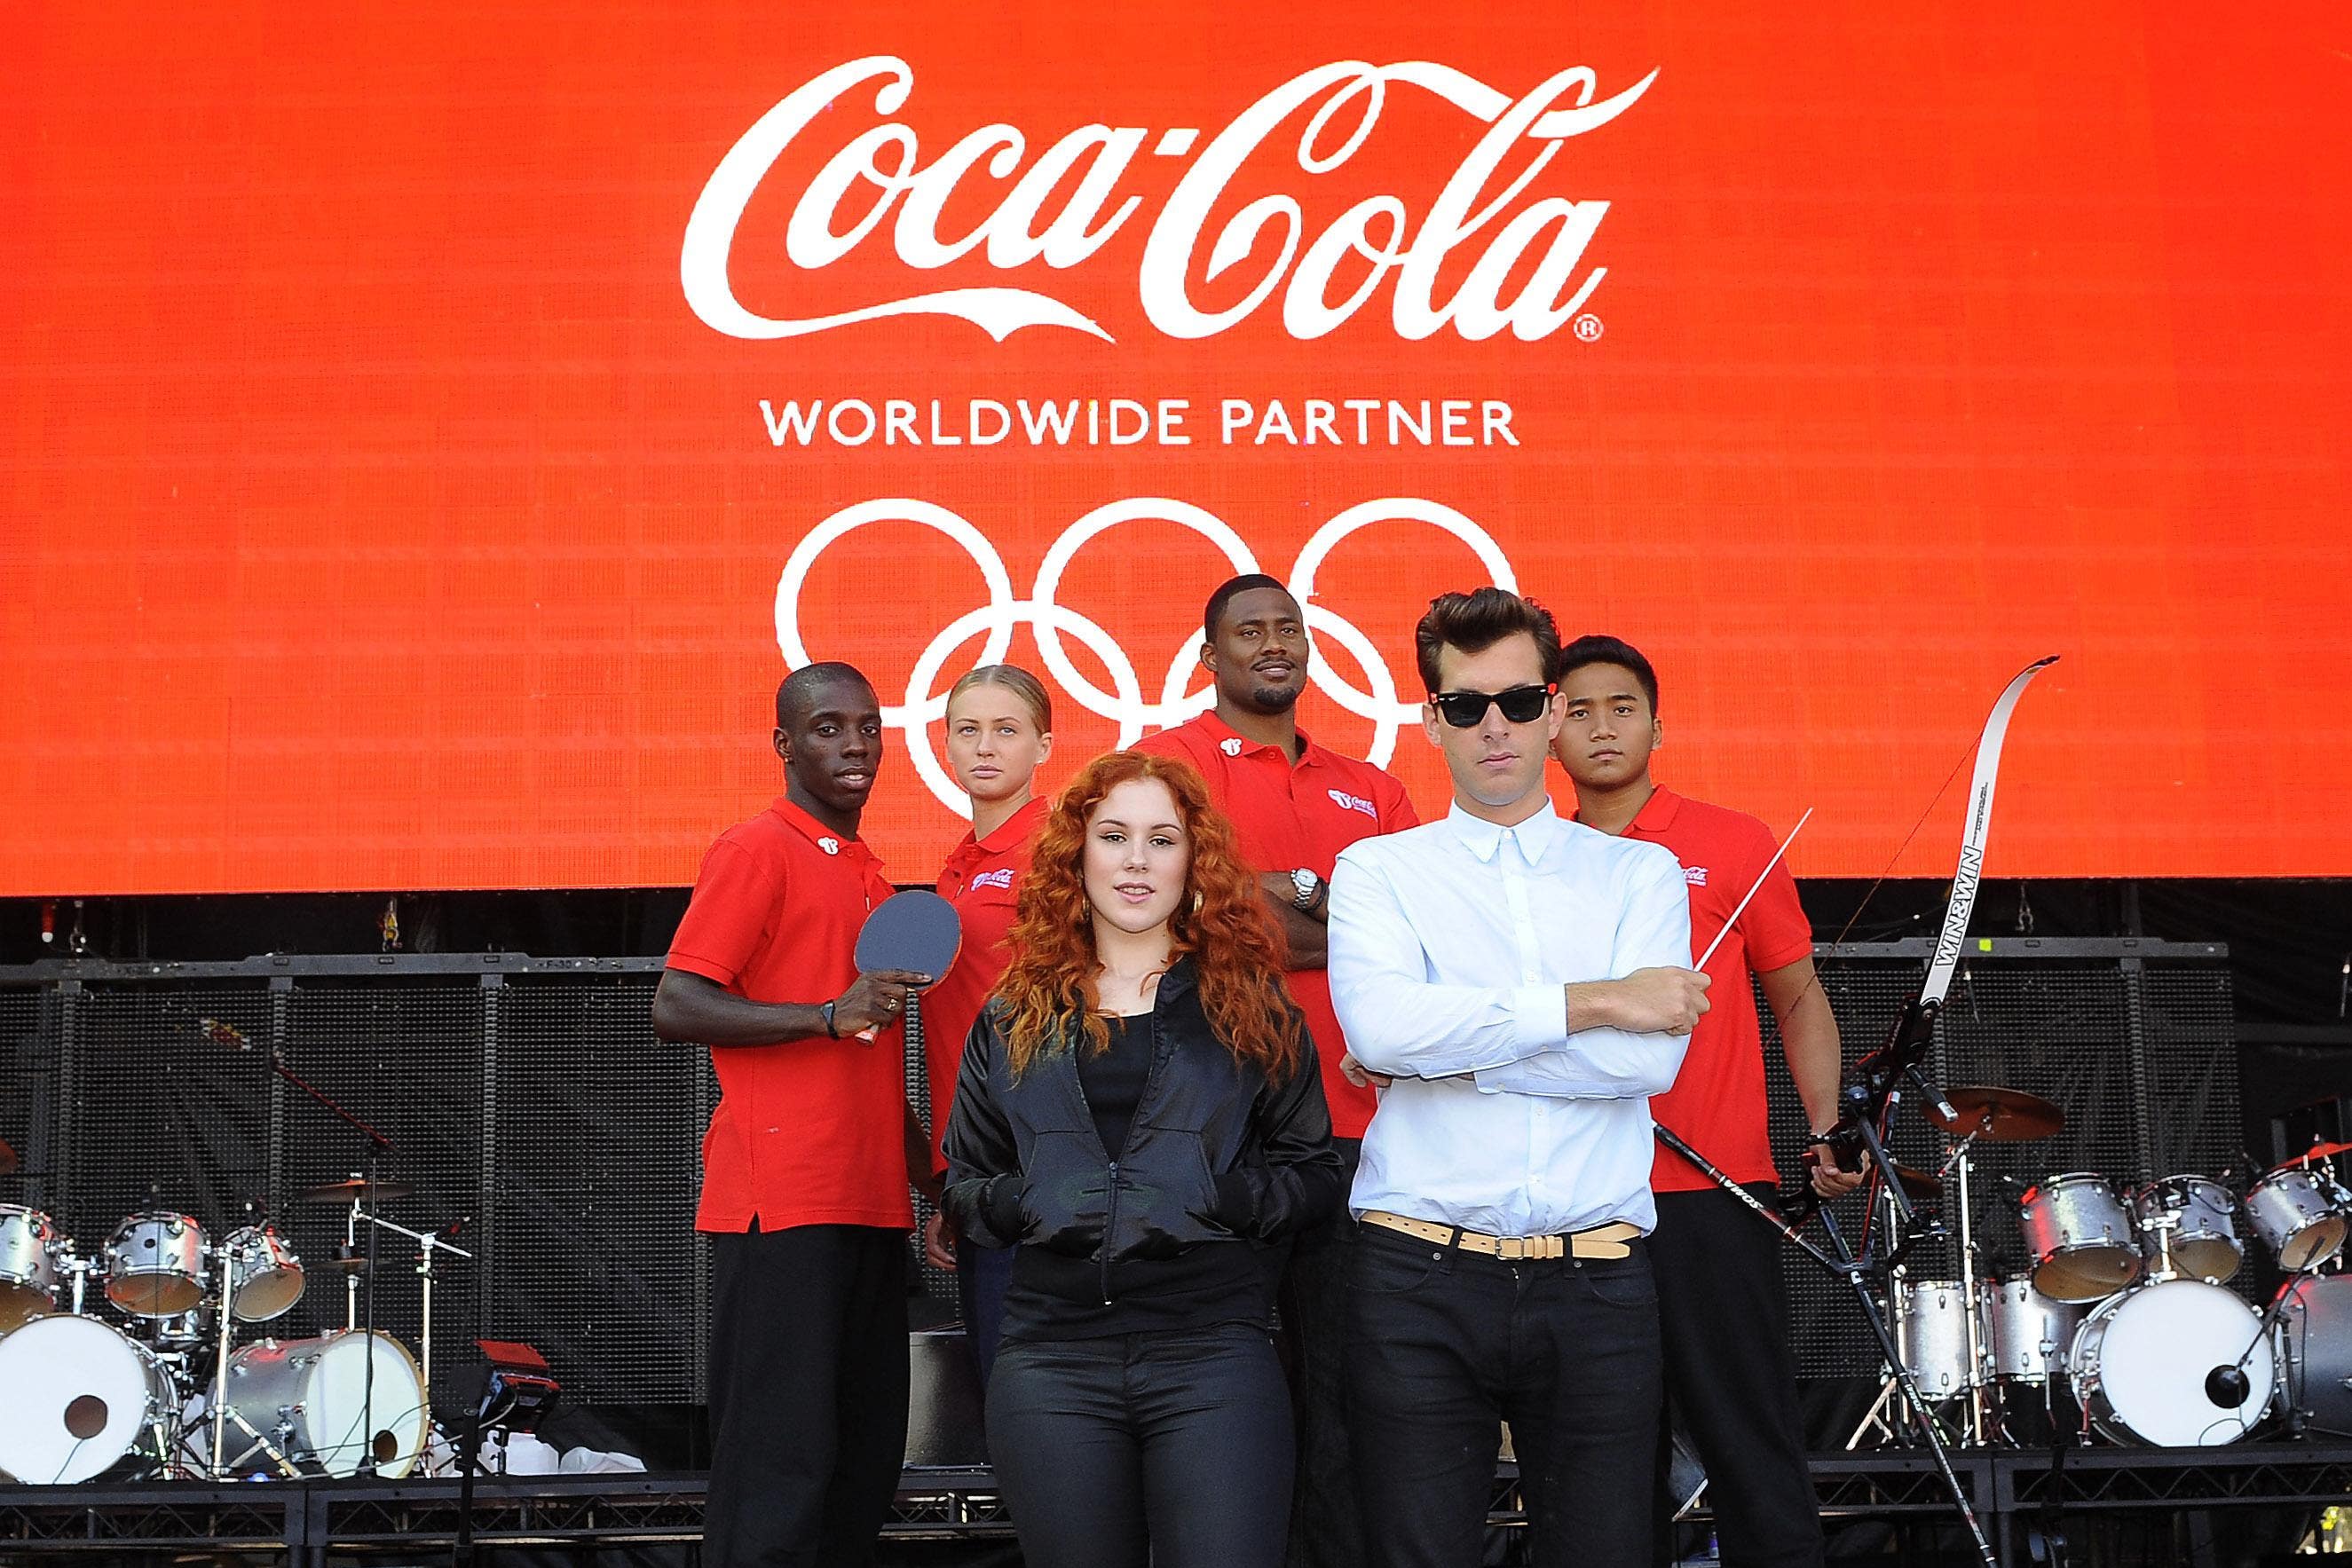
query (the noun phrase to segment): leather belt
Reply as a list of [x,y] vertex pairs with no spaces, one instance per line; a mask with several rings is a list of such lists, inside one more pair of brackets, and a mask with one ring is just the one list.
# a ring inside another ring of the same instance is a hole
[[1384,1211],[1364,1211],[1360,1220],[1424,1240],[1508,1261],[1559,1259],[1565,1256],[1595,1259],[1622,1259],[1631,1255],[1630,1241],[1643,1234],[1635,1225],[1621,1221],[1574,1233],[1520,1238],[1490,1235]]

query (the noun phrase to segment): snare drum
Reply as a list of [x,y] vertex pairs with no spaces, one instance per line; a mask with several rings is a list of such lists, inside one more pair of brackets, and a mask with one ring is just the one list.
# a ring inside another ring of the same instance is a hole
[[210,1280],[205,1233],[196,1220],[181,1213],[148,1212],[131,1216],[120,1223],[104,1249],[106,1295],[117,1307],[136,1316],[171,1317],[192,1310],[204,1300]]
[[2035,1288],[2054,1301],[2094,1301],[2138,1280],[2144,1265],[2128,1209],[2107,1180],[2093,1173],[2073,1173],[2052,1177],[2027,1192],[2020,1199],[2020,1224],[2028,1254],[2035,1260],[2030,1274]]
[[2255,1229],[2287,1272],[2305,1272],[2325,1264],[2343,1249],[2348,1229],[2342,1191],[2326,1173],[2300,1166],[2288,1166],[2270,1173],[2249,1190],[2244,1206]]
[[2133,1196],[2132,1206],[2141,1237],[2143,1257],[2149,1275],[2183,1274],[2216,1284],[2228,1281],[2238,1271],[2243,1252],[2234,1225],[2234,1206],[2227,1190],[2218,1182],[2201,1176],[2183,1175],[2160,1179]]
[[268,1227],[246,1227],[231,1234],[219,1249],[229,1276],[231,1312],[240,1321],[254,1322],[270,1321],[291,1310],[300,1301],[306,1283],[301,1262],[289,1243]]
[[2056,1301],[2035,1290],[2029,1277],[1987,1281],[1982,1284],[1983,1335],[1990,1373],[1993,1380],[2039,1385],[2066,1369],[2065,1352],[2084,1312],[2081,1304]]
[[[2276,1354],[2259,1312],[2223,1288],[2192,1280],[2176,1279],[2143,1284],[2096,1306],[2079,1328],[2069,1354],[2069,1370],[2087,1418],[2096,1430],[2116,1442],[2168,1447],[2218,1446],[2238,1440],[2266,1416],[2273,1391]],[[2222,1375],[2234,1370],[2242,1379],[2236,1391]]]
[[20,1205],[0,1205],[0,1333],[4,1333],[49,1312],[56,1305],[58,1275],[62,1268],[66,1241],[49,1215]]
[[1969,1304],[1958,1281],[1896,1280],[1894,1309],[1906,1369],[1924,1398],[1933,1401],[1952,1398],[1967,1391],[1975,1381],[1969,1354]]

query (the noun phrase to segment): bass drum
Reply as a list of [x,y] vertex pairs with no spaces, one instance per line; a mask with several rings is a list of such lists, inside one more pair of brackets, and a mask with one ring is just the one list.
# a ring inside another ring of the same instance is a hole
[[295,1343],[263,1342],[236,1351],[229,1357],[226,1401],[228,1410],[227,1461],[239,1471],[260,1466],[344,1478],[356,1474],[363,1458],[373,1458],[375,1476],[402,1479],[413,1470],[425,1444],[429,1416],[417,1364],[399,1342],[381,1333],[373,1335],[373,1389],[368,1388],[369,1334],[348,1332]]
[[2103,1302],[2090,1312],[2077,1332],[2067,1361],[2074,1389],[2092,1427],[2114,1442],[2142,1446],[2192,1447],[2225,1445],[2243,1437],[2267,1415],[2274,1386],[2275,1355],[2261,1313],[2227,1290],[2198,1281],[2177,1279],[2142,1285]]
[[5,1419],[0,1419],[0,1471],[25,1484],[72,1483],[95,1478],[134,1453],[152,1462],[167,1450],[181,1411],[178,1393],[151,1351],[95,1318],[64,1315],[38,1318],[0,1338],[0,1390],[5,1390]]
[[2352,1274],[2300,1277],[2286,1283],[2273,1305],[2281,1364],[2281,1403],[2285,1413],[2313,1437],[2352,1437]]

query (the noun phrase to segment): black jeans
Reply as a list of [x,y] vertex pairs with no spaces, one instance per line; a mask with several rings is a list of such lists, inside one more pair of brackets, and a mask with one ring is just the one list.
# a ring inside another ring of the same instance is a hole
[[1389,1568],[1465,1568],[1482,1560],[1484,1522],[1494,1494],[1501,1422],[1509,1421],[1533,1533],[1533,1561],[1542,1568],[1647,1568],[1653,1532],[1652,1467],[1664,1388],[1655,1291],[1644,1245],[1636,1239],[1627,1259],[1507,1262],[1362,1226],[1350,1277],[1349,1410],[1368,1563]]
[[1276,1352],[1265,1330],[1239,1324],[1078,1340],[1028,1341],[1008,1336],[1001,1342],[986,1399],[989,1451],[1029,1568],[1271,1568],[1281,1562],[1291,1490],[1293,1442],[1288,1399]]
[[824,1225],[711,1236],[714,1288],[708,1407],[712,1441],[702,1561],[709,1568],[837,1568],[872,1563],[904,1462],[909,1380],[904,1233],[870,1227]]
[[[1286,1563],[1288,1568],[1356,1568],[1363,1560],[1360,1511],[1346,1420],[1348,1273],[1360,1226],[1344,1207],[1330,1219],[1297,1235],[1283,1275],[1280,1297],[1282,1333],[1296,1410],[1297,1463]],[[1334,1138],[1351,1186],[1360,1156],[1360,1140]]]
[[[1725,1568],[1818,1568],[1824,1557],[1823,1537],[1806,1453],[1780,1272],[1780,1238],[1729,1193],[1713,1190],[1657,1194],[1658,1226],[1649,1241],[1658,1283],[1668,1388],[1707,1472],[1707,1498]],[[1758,1184],[1749,1190],[1770,1203],[1773,1188]]]

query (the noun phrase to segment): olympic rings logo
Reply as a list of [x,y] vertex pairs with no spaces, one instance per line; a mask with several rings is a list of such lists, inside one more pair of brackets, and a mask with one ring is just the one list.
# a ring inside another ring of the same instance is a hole
[[[937,686],[949,655],[976,633],[986,632],[976,665],[1003,661],[1018,625],[1031,626],[1047,673],[1071,700],[1118,725],[1120,748],[1153,730],[1183,722],[1213,706],[1213,691],[1185,692],[1197,664],[1197,633],[1174,649],[1156,701],[1147,699],[1136,664],[1119,642],[1098,622],[1056,601],[1061,579],[1082,547],[1120,524],[1142,520],[1171,521],[1197,532],[1223,552],[1235,575],[1264,570],[1246,541],[1229,524],[1199,506],[1165,497],[1134,497],[1097,507],[1068,526],[1046,551],[1027,596],[1017,596],[1002,555],[979,528],[943,506],[910,498],[879,498],[846,507],[818,524],[794,547],[781,573],[774,600],[778,644],[789,669],[816,662],[803,635],[800,601],[803,582],[827,548],[864,526],[881,521],[919,522],[960,546],[982,573],[989,599],[940,628],[914,664],[902,702],[881,707],[885,727],[900,731],[919,777],[945,807],[968,818],[968,799],[932,749],[927,727],[944,717],[947,697]],[[1483,528],[1455,509],[1425,498],[1391,497],[1362,502],[1328,519],[1309,538],[1282,581],[1303,608],[1309,634],[1328,637],[1352,657],[1370,689],[1357,688],[1322,657],[1311,661],[1310,679],[1342,709],[1374,722],[1369,761],[1384,766],[1403,727],[1418,721],[1420,703],[1402,700],[1392,673],[1376,645],[1360,629],[1315,597],[1315,577],[1337,546],[1374,522],[1406,520],[1431,525],[1468,546],[1495,585],[1517,592],[1515,572],[1502,549]],[[1073,664],[1063,641],[1066,632],[1100,659],[1115,689],[1105,692]]]

